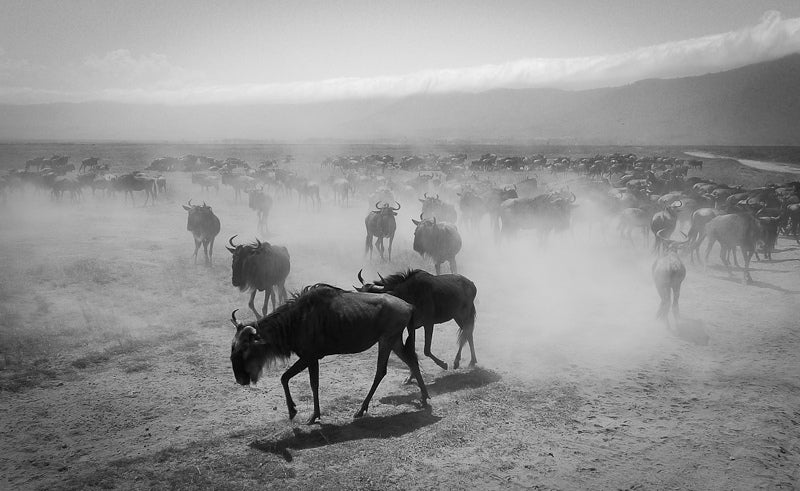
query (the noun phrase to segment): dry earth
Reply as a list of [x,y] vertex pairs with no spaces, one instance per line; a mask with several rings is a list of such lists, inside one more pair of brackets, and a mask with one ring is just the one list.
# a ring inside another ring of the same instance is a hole
[[[0,397],[0,487],[10,489],[176,488],[387,489],[451,488],[490,489],[716,489],[795,488],[800,477],[800,249],[793,239],[781,238],[773,261],[753,262],[754,285],[743,286],[738,270],[730,277],[713,251],[708,270],[690,265],[680,304],[686,318],[677,331],[668,331],[653,318],[659,301],[650,279],[650,251],[579,222],[574,233],[554,237],[544,249],[528,234],[497,246],[484,232],[465,231],[460,270],[478,285],[477,368],[443,371],[423,356],[421,363],[432,397],[430,409],[418,408],[418,388],[402,385],[406,370],[395,357],[366,418],[352,419],[373,378],[376,348],[358,355],[326,357],[321,364],[322,425],[301,425],[311,410],[311,394],[305,372],[290,384],[300,412],[295,423],[288,420],[279,381],[280,367],[270,370],[256,389],[236,386],[228,359],[233,328],[227,320],[233,307],[246,310],[247,296],[230,286],[230,260],[223,243],[231,234],[254,238],[255,216],[245,205],[234,203],[229,189],[203,196],[182,175],[170,174],[168,195],[151,208],[88,197],[81,203],[53,203],[46,197],[11,198],[0,214]],[[432,267],[411,251],[413,203],[401,211],[392,265],[362,258],[364,202],[342,209],[331,204],[322,210],[318,212],[281,200],[273,211],[271,242],[288,245],[292,258],[291,288],[322,281],[349,287],[362,266],[367,277],[411,267]],[[192,242],[180,204],[190,197],[210,202],[223,222],[212,269],[191,263]],[[436,328],[433,352],[450,361],[455,353],[456,326],[450,323]]]

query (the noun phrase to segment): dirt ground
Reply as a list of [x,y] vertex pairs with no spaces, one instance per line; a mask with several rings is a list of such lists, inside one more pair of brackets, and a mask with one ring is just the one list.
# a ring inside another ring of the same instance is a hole
[[[45,196],[12,197],[0,213],[0,383],[0,489],[254,489],[717,489],[796,488],[800,473],[800,246],[782,236],[771,261],[752,262],[753,285],[745,286],[737,269],[730,276],[713,250],[707,269],[689,263],[680,304],[685,320],[672,332],[654,319],[659,301],[650,277],[651,254],[638,237],[635,247],[619,239],[610,221],[604,229],[581,223],[541,248],[532,234],[495,245],[486,230],[462,230],[464,245],[458,266],[478,286],[477,367],[444,371],[422,355],[422,335],[417,336],[423,374],[432,395],[430,408],[419,408],[419,388],[404,384],[406,368],[395,356],[365,418],[352,419],[373,378],[377,350],[323,359],[320,370],[321,425],[303,425],[312,408],[307,375],[301,372],[290,384],[300,414],[290,422],[278,378],[283,367],[270,368],[256,388],[236,385],[228,359],[233,330],[228,320],[234,307],[248,320],[247,295],[230,286],[230,255],[223,247],[231,234],[248,241],[255,236],[256,216],[226,188],[202,195],[183,174],[169,174],[169,193],[152,207],[87,196],[81,203],[53,203]],[[270,241],[288,246],[291,256],[290,289],[322,281],[349,288],[361,267],[369,278],[411,267],[433,268],[411,250],[412,218],[419,214],[418,205],[408,202],[400,212],[392,264],[363,258],[365,201],[340,208],[326,195],[323,211],[311,210],[293,200],[279,200],[272,214]],[[207,200],[222,221],[212,268],[192,264],[192,243],[181,202]],[[450,362],[455,354],[456,325],[449,323],[435,329],[433,352]]]

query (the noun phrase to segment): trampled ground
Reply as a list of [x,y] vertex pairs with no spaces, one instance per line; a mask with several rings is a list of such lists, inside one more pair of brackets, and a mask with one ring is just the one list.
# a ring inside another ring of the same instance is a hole
[[[311,394],[305,372],[290,384],[301,413],[289,422],[278,378],[282,367],[269,370],[256,389],[236,386],[230,366],[231,310],[238,307],[245,318],[247,295],[230,286],[230,255],[222,246],[231,234],[247,241],[255,236],[255,213],[234,201],[228,189],[202,196],[185,175],[169,174],[170,192],[153,208],[88,197],[81,203],[52,203],[46,196],[11,199],[0,215],[0,330],[2,337],[0,425],[0,488],[127,488],[374,488],[741,489],[794,487],[800,478],[800,249],[793,239],[781,238],[772,261],[753,262],[754,285],[743,286],[739,270],[729,277],[713,251],[708,270],[689,264],[680,305],[686,320],[674,333],[653,319],[659,301],[650,277],[651,253],[620,240],[609,223],[607,233],[577,222],[574,233],[554,237],[543,249],[530,234],[496,245],[486,231],[465,231],[459,271],[478,285],[477,368],[443,371],[418,351],[432,398],[429,410],[418,407],[418,387],[402,385],[406,370],[395,357],[365,419],[351,419],[372,382],[377,349],[357,355],[329,357],[321,362],[322,425],[302,425],[311,410]],[[337,208],[330,200],[320,213],[288,200],[278,202],[272,216],[270,241],[288,246],[292,258],[291,289],[322,281],[349,288],[362,266],[368,278],[410,267],[433,267],[411,251],[412,218],[419,214],[418,205],[404,202],[391,265],[363,258],[363,223],[367,202]],[[223,222],[212,268],[192,264],[192,242],[180,204],[191,198],[208,201]],[[455,324],[436,327],[433,351],[449,362],[455,354]]]

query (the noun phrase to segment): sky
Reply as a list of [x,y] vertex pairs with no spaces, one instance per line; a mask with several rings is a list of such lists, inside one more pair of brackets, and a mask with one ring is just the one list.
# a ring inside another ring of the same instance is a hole
[[199,104],[244,104],[262,102],[307,102],[348,98],[399,97],[424,92],[476,92],[498,88],[550,87],[571,90],[621,85],[647,78],[669,78],[715,72],[800,52],[800,0],[647,0],[373,1],[162,1],[72,0],[66,1],[0,0],[0,103],[78,102],[99,100],[132,103]]

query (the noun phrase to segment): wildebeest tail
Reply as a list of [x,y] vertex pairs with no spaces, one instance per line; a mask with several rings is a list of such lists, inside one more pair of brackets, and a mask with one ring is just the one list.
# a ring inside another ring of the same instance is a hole
[[473,335],[476,318],[476,311],[474,303],[470,306],[470,310],[464,322],[459,324],[460,326],[457,339],[458,346],[461,346]]

